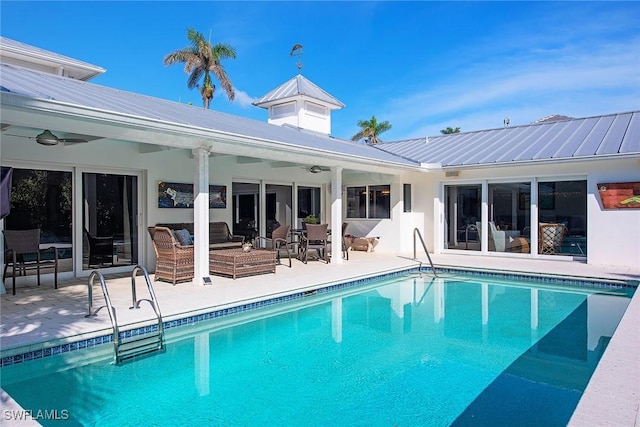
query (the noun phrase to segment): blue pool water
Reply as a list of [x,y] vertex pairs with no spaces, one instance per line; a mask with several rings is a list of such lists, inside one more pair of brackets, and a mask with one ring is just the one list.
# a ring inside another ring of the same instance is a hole
[[2,368],[2,387],[26,409],[64,412],[69,418],[64,421],[38,420],[45,425],[144,426],[205,425],[242,426],[483,426],[565,426],[627,305],[634,290],[540,285],[524,282],[458,276],[447,279],[413,274],[358,288],[314,296],[295,302],[168,330],[166,352],[113,366],[110,345],[49,357]]

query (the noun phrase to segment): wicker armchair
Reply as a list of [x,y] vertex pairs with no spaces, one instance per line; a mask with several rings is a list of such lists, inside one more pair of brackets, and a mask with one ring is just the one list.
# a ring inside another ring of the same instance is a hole
[[194,245],[183,246],[175,239],[173,234],[169,228],[163,227],[155,227],[154,230],[148,230],[152,238],[157,257],[155,275],[155,281],[160,280],[170,282],[174,284],[183,281],[189,281],[193,279],[194,275]]
[[539,223],[539,246],[538,250],[539,254],[551,254],[549,255],[557,254],[562,252],[562,244],[568,228],[565,225],[556,223]]

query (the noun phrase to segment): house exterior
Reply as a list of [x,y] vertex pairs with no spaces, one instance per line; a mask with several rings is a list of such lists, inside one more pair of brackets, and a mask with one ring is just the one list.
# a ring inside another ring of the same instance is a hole
[[[197,237],[208,235],[209,222],[225,221],[236,235],[254,226],[260,235],[268,235],[276,224],[290,224],[294,229],[311,213],[337,231],[346,220],[350,235],[381,236],[376,252],[412,254],[414,229],[418,228],[431,252],[491,256],[563,259],[594,264],[629,266],[640,262],[640,205],[630,196],[613,210],[604,207],[600,193],[640,181],[640,112],[536,123],[532,125],[370,145],[335,138],[330,135],[330,113],[345,105],[299,74],[254,103],[270,111],[267,123],[97,85],[88,81],[105,69],[1,37],[0,42],[0,97],[1,119],[0,164],[13,170],[14,209],[2,222],[3,229],[42,228],[42,243],[55,244],[63,261],[60,278],[88,276],[91,271],[122,272],[139,263],[153,272],[155,257],[146,227],[161,223],[194,223],[196,282],[208,275],[208,241]],[[113,237],[114,253],[110,262],[91,263],[89,237]],[[340,241],[334,238],[332,262],[342,263]],[[38,138],[46,129],[54,135]]]

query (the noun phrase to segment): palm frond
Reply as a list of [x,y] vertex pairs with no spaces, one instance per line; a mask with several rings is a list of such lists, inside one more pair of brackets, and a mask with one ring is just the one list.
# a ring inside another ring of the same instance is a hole
[[[235,94],[232,83],[220,61],[224,59],[236,59],[236,51],[231,45],[224,43],[220,43],[213,45],[199,32],[191,27],[187,29],[187,38],[191,44],[189,47],[174,51],[164,57],[164,62],[167,66],[179,62],[184,63],[184,70],[188,77],[187,85],[190,90],[198,86],[203,99],[204,108],[208,108],[210,101],[213,97],[215,90],[210,74],[211,73],[219,80],[223,89],[231,102],[234,98]],[[197,84],[204,76],[204,81],[201,87]]]
[[191,73],[188,78],[188,80],[187,85],[189,89],[192,89],[197,86],[204,73],[204,72],[205,71],[200,68],[195,68]]

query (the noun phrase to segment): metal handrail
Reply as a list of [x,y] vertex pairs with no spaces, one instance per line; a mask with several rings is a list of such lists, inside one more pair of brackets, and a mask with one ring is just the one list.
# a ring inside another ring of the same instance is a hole
[[84,317],[95,317],[97,313],[103,306],[94,311],[93,310],[93,284],[96,277],[99,279],[105,300],[113,330],[113,340],[116,354],[117,356],[119,345],[119,329],[116,315],[116,311],[111,302],[104,277],[100,272],[95,270],[89,275],[88,283],[89,313]]
[[434,276],[438,277],[434,266],[428,251],[426,245],[420,232],[418,228],[414,228],[413,235],[413,255],[414,259],[417,259],[416,236],[418,236],[429,261],[431,268],[433,272]]
[[[132,355],[123,355],[127,352],[131,352],[132,348],[125,349],[125,346],[132,344],[128,340],[121,343],[119,333],[119,327],[116,314],[116,309],[112,305],[104,276],[97,270],[91,273],[88,280],[88,314],[84,317],[95,317],[100,309],[107,307],[113,331],[113,338],[115,358],[116,364],[123,360],[123,359]],[[133,305],[129,309],[138,309],[142,301],[149,302],[158,320],[158,350],[164,349],[163,338],[163,322],[159,306],[147,270],[143,267],[138,265],[133,269],[131,278],[132,282],[132,297]],[[136,296],[136,276],[141,270],[144,275],[150,295],[150,299],[142,299],[138,300]],[[106,305],[100,307],[94,310],[93,301],[93,286],[96,277],[99,279],[104,296]],[[148,344],[139,345],[139,349],[146,347]],[[121,344],[123,347],[123,353],[120,352]]]
[[[162,317],[159,305],[147,270],[142,265],[136,265],[133,270],[131,276],[132,298],[132,305],[130,309],[140,309],[140,302],[144,301],[148,301],[154,311],[158,320],[158,332],[161,344],[162,343],[163,325]],[[142,299],[138,300],[136,296],[136,281],[137,273],[141,271],[143,273],[151,299]]]

